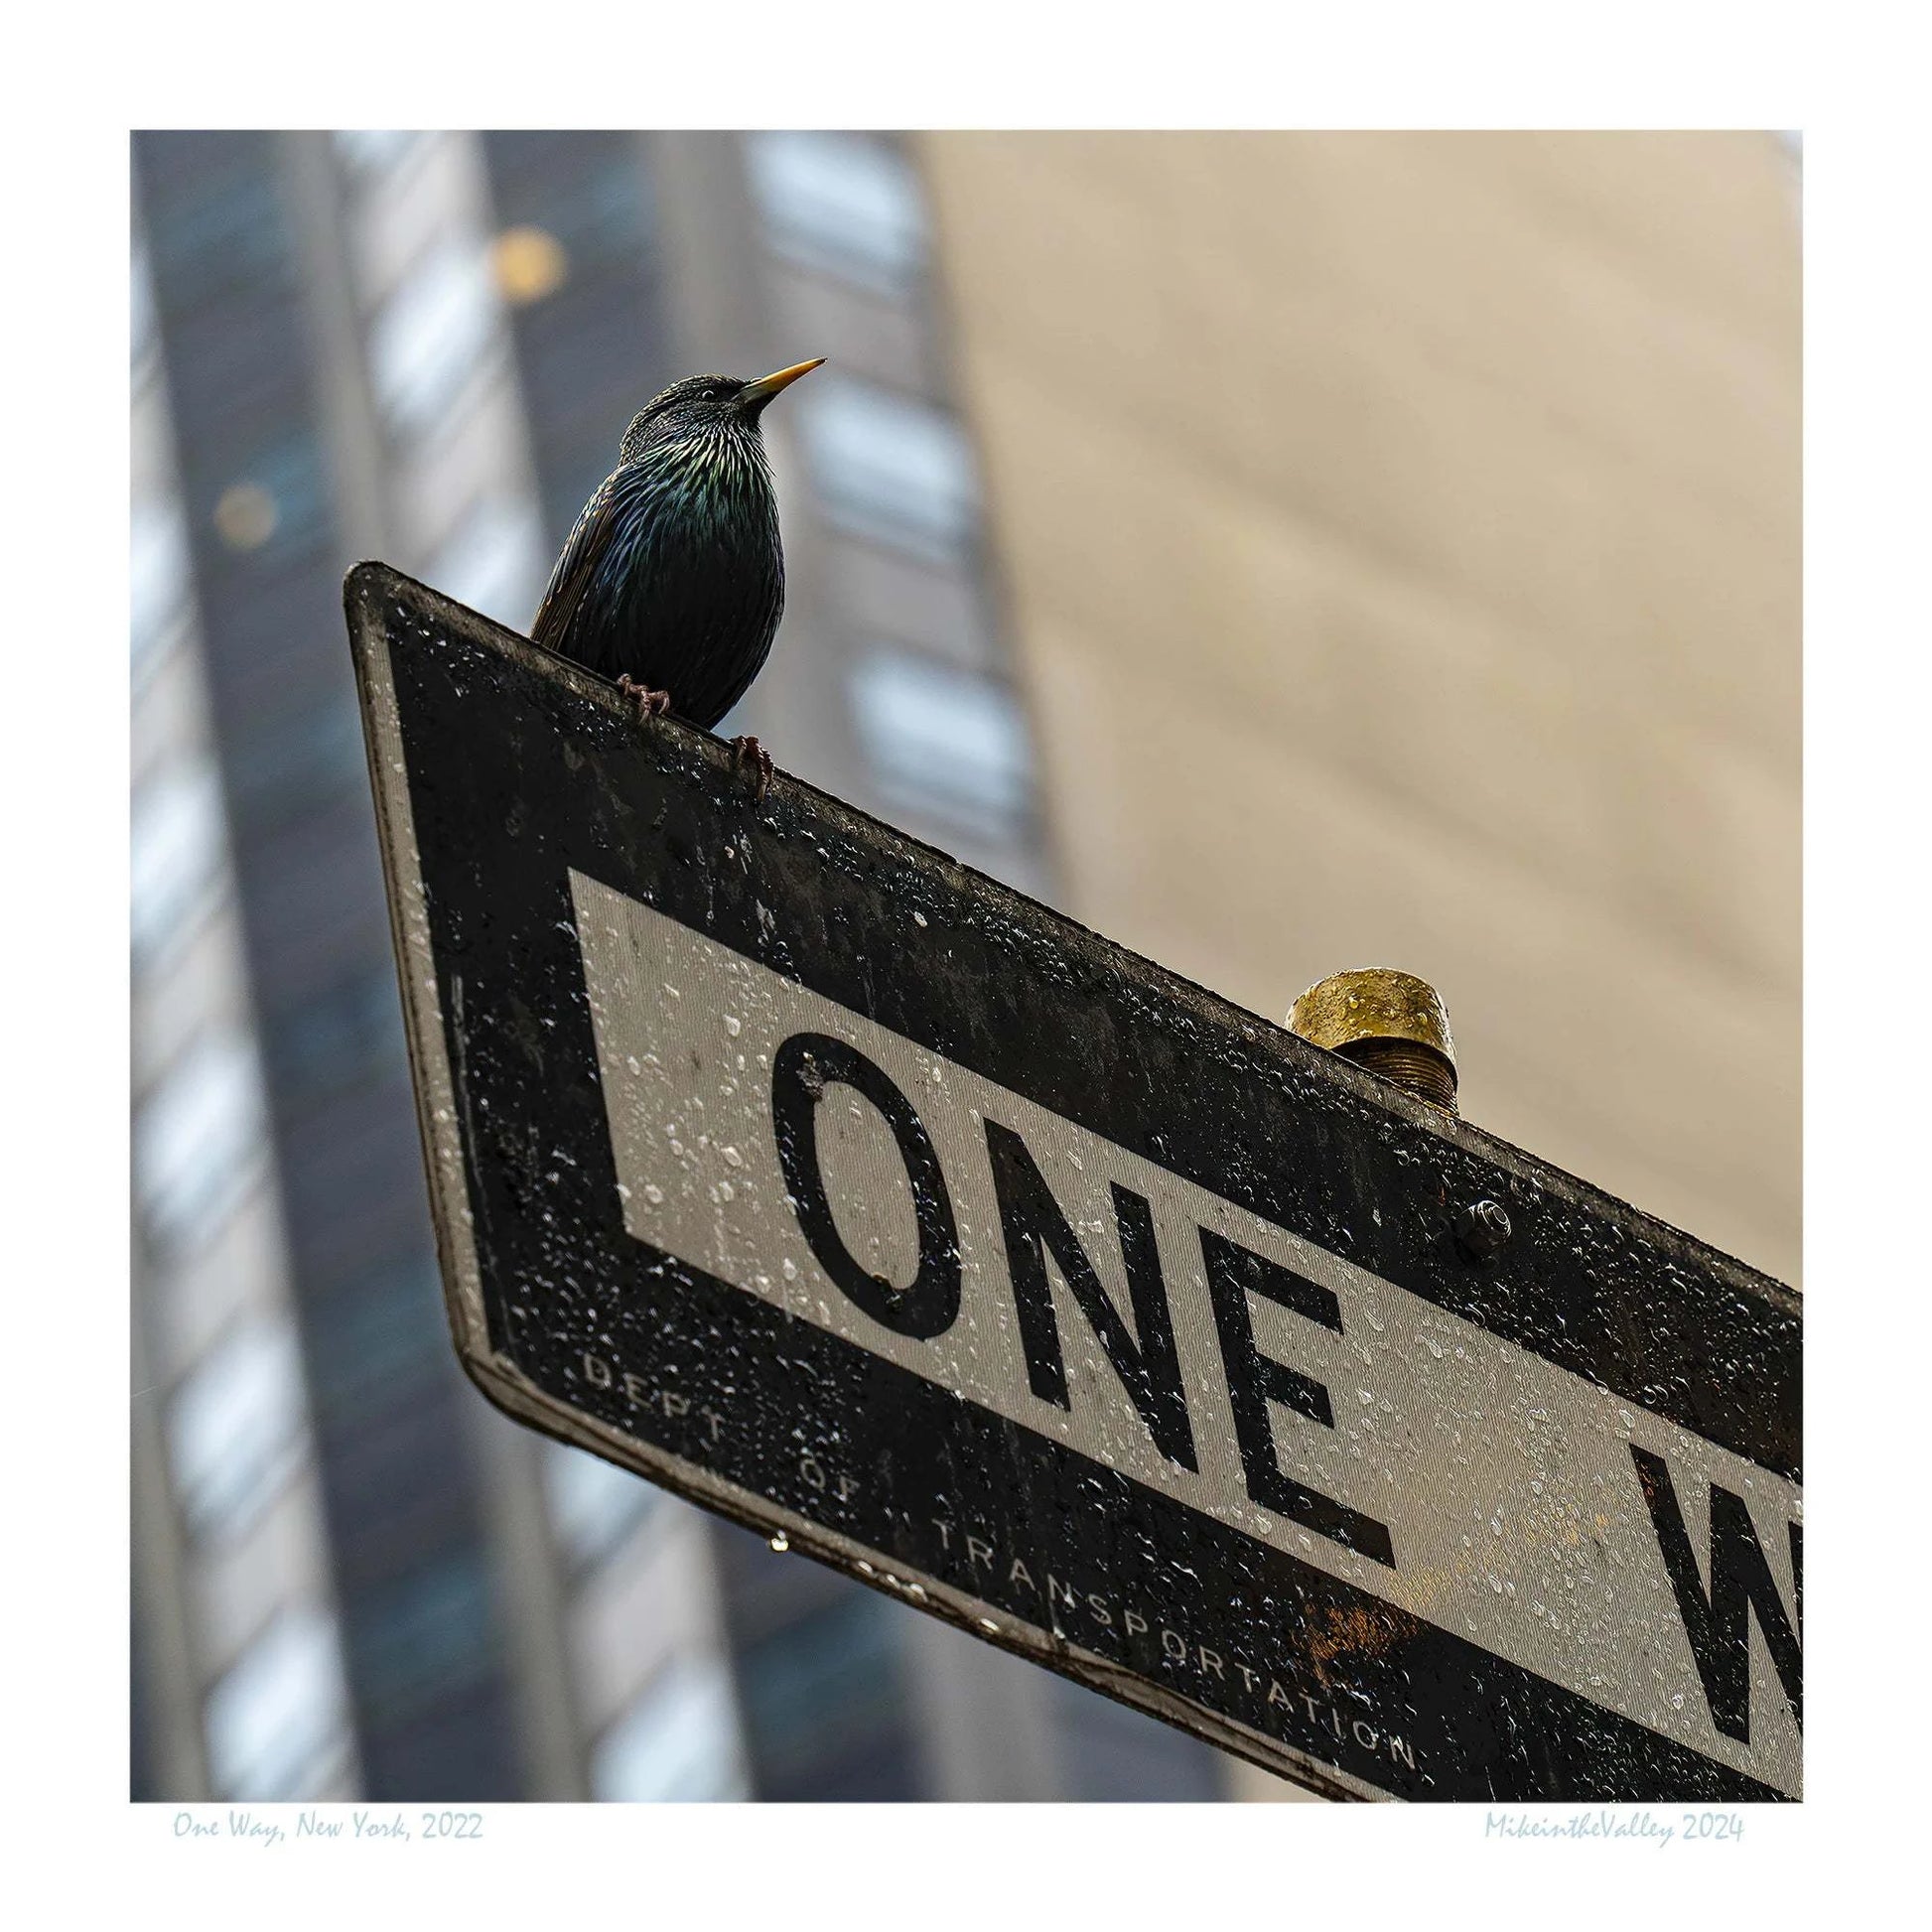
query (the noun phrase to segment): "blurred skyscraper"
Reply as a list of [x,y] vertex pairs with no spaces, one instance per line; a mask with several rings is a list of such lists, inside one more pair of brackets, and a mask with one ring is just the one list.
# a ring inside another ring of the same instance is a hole
[[1217,1754],[502,1421],[460,1377],[443,1321],[339,585],[349,561],[378,555],[516,627],[637,404],[676,375],[833,358],[765,418],[783,507],[790,601],[775,656],[728,730],[758,730],[781,763],[1265,1014],[1333,969],[1387,963],[1431,976],[1450,1002],[1469,1117],[1790,1279],[1798,1236],[1798,238],[1794,156],[1767,135],[1080,135],[160,133],[134,147],[134,1791],[153,1797],[1201,1797],[1282,1789]]
[[747,711],[788,765],[1039,895],[1051,891],[1026,716],[1010,677],[969,434],[954,406],[920,174],[896,141],[866,135],[157,133],[135,139],[133,503],[136,1494],[135,1793],[160,1797],[1214,1797],[1224,1781],[1214,1753],[694,1512],[627,1474],[505,1424],[461,1379],[444,1328],[339,587],[346,563],[373,554],[521,628],[578,507],[610,467],[627,416],[659,385],[703,367],[753,373],[816,352],[835,364],[769,419],[792,580],[783,645]]

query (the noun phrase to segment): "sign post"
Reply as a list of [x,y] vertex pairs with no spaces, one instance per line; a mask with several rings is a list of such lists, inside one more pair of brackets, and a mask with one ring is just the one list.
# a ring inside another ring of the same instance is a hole
[[[359,566],[346,590],[431,1190],[454,1337],[467,1370],[497,1406],[931,1613],[1334,1797],[1728,1802],[1799,1797],[1801,1788],[1800,1312],[1793,1292],[781,773],[762,795],[716,739],[665,720],[641,728],[614,688],[381,566]],[[1487,1254],[1457,1235],[1479,1201],[1503,1206],[1510,1238]]]

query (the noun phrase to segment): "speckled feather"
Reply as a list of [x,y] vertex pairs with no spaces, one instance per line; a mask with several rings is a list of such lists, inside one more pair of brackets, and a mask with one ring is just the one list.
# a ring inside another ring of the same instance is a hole
[[783,607],[783,569],[775,495],[757,418],[738,416],[702,386],[732,384],[731,378],[699,377],[666,391],[635,418],[623,442],[621,464],[586,503],[558,561],[531,629],[536,641],[612,680],[626,674],[637,683],[670,693],[674,714],[708,729],[718,723],[745,692],[767,658]]

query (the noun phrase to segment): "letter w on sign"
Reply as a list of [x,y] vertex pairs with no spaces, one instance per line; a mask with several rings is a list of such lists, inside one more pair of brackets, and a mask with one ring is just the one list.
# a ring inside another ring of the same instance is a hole
[[[1791,1291],[781,774],[760,797],[714,739],[663,719],[642,731],[613,688],[380,566],[361,566],[346,588],[432,1199],[457,1349],[497,1405],[931,1613],[1333,1796],[1725,1802],[1801,1795],[1800,1311]],[[1453,1241],[1457,1213],[1482,1197],[1507,1203],[1514,1238],[1478,1266]]]

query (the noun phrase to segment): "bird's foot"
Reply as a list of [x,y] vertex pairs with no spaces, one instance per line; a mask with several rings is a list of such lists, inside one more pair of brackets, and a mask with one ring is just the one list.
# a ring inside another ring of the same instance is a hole
[[618,687],[621,693],[636,705],[639,723],[669,712],[672,706],[672,699],[668,692],[649,688],[632,680],[626,673],[619,678]]
[[742,768],[748,761],[756,770],[756,795],[759,800],[763,797],[773,772],[773,761],[757,738],[752,736],[742,736],[731,741],[734,764]]

